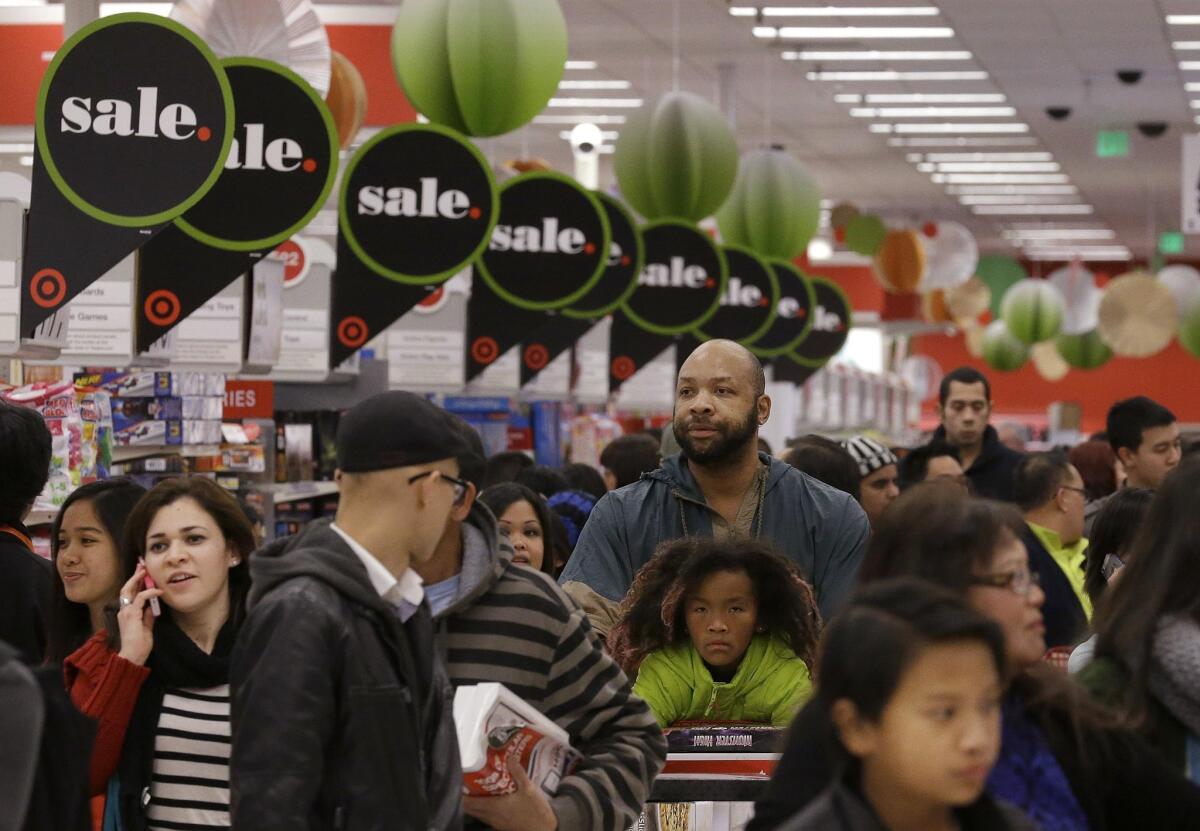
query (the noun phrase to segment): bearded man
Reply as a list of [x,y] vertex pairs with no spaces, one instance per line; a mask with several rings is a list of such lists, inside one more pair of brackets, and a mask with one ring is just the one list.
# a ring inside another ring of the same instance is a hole
[[649,560],[660,543],[688,535],[721,538],[756,536],[770,540],[782,554],[794,560],[814,589],[824,618],[829,618],[853,587],[870,532],[867,517],[854,498],[758,451],[758,431],[771,414],[762,365],[748,349],[730,340],[711,340],[698,347],[681,367],[677,381],[672,430],[683,452],[663,459],[660,467],[627,486],[609,493],[595,506],[560,580],[566,592],[584,609],[596,630],[605,636],[618,617],[618,608],[639,569]]

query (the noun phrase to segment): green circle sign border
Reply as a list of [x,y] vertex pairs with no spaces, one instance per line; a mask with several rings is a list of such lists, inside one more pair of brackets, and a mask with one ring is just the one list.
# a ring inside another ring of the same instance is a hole
[[[848,296],[841,286],[829,278],[818,276],[809,276],[808,279],[811,285],[819,282],[832,288],[835,293],[839,295],[845,304],[849,318],[846,322],[847,333],[846,337],[847,341],[853,324],[853,310]],[[812,368],[820,368],[829,362],[834,356],[834,354],[822,360],[817,360],[802,358],[793,353],[787,356],[797,363]],[[816,305],[814,288],[814,299],[813,308],[815,317]],[[797,347],[793,346],[792,351]],[[843,347],[846,341],[844,339]]]
[[721,295],[727,290],[729,277],[728,264],[721,248],[698,225],[682,218],[668,217],[654,220],[646,223],[639,229],[643,239],[647,231],[663,226],[670,225],[681,226],[698,234],[712,247],[717,256],[720,268],[717,295],[709,309],[698,319],[678,327],[665,327],[645,321],[629,308],[627,302],[622,303],[621,309],[630,320],[640,328],[653,334],[670,336],[688,333],[700,327],[715,315],[719,307]]
[[622,214],[633,230],[636,242],[636,254],[634,260],[634,276],[629,285],[621,294],[617,300],[597,310],[585,311],[568,308],[561,309],[560,313],[569,318],[584,320],[601,318],[620,308],[636,289],[644,263],[645,248],[640,229],[632,212],[619,200],[600,191],[591,192],[600,202],[613,208]]
[[764,258],[767,263],[772,266],[782,265],[795,271],[803,280],[808,290],[810,311],[801,334],[789,343],[777,348],[763,348],[750,344],[746,345],[755,355],[761,358],[772,358],[782,356],[792,351],[804,341],[811,330],[813,314],[811,312],[815,310],[816,300],[812,282],[813,278],[808,275],[791,261],[779,258]]
[[[492,168],[478,148],[464,136],[451,128],[435,123],[420,124],[416,122],[396,125],[382,130],[365,142],[348,162],[343,170],[338,199],[338,211],[339,227],[351,249],[361,262],[378,275],[408,285],[436,285],[446,281],[476,259],[490,241],[499,213],[499,198]],[[463,146],[477,160],[491,187],[491,202],[490,219],[482,239],[470,255],[445,271],[429,275],[408,275],[386,267],[367,254],[355,236],[346,218],[345,202],[352,175],[362,157],[377,144],[399,134],[411,131],[436,132],[448,137]]]
[[224,58],[220,62],[223,68],[247,66],[273,72],[297,84],[316,106],[323,119],[330,142],[330,163],[325,183],[319,196],[310,210],[298,221],[285,231],[260,240],[242,241],[225,240],[202,231],[180,216],[173,221],[180,229],[198,241],[219,249],[234,251],[252,251],[266,248],[273,249],[308,225],[322,208],[333,187],[340,162],[340,146],[335,125],[328,107],[307,81],[290,69],[272,61],[249,57]]
[[[216,57],[201,38],[181,24],[162,16],[138,12],[129,12],[101,18],[83,27],[58,49],[43,78],[37,101],[35,119],[35,136],[38,152],[52,181],[67,200],[87,216],[105,223],[125,227],[140,227],[167,222],[181,215],[200,201],[215,184],[224,168],[232,141],[235,118],[232,92],[226,76]],[[214,168],[195,192],[177,206],[154,214],[139,216],[127,216],[110,213],[90,204],[68,185],[52,159],[46,140],[44,126],[46,102],[50,85],[59,67],[73,49],[85,38],[105,28],[126,23],[144,23],[165,27],[193,44],[212,67],[224,100],[225,124],[223,144]]]
[[[771,288],[771,305],[772,313],[764,323],[755,332],[735,342],[747,347],[767,332],[778,317],[777,308],[781,294],[781,290],[778,278],[766,259],[746,246],[737,244],[724,244],[721,248],[735,251],[752,258],[762,265],[763,269],[767,273]],[[697,328],[692,332],[696,337],[708,340],[714,339]]]
[[554,171],[531,171],[508,179],[500,185],[498,199],[509,188],[525,182],[540,179],[555,181],[569,186],[585,196],[599,217],[603,234],[603,243],[599,250],[604,252],[595,270],[582,287],[564,299],[546,302],[528,301],[501,287],[484,264],[481,251],[475,264],[477,272],[494,292],[511,305],[531,311],[545,311],[561,309],[586,295],[601,278],[606,267],[607,253],[611,245],[611,227],[602,205],[592,192],[578,184],[574,179]]

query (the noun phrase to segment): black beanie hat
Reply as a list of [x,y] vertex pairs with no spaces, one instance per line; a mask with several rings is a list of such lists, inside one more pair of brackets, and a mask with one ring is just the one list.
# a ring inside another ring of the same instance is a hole
[[456,457],[469,450],[453,423],[450,415],[421,396],[406,391],[390,391],[373,396],[357,404],[343,415],[338,426],[336,444],[338,468],[347,473],[365,472],[423,464]]

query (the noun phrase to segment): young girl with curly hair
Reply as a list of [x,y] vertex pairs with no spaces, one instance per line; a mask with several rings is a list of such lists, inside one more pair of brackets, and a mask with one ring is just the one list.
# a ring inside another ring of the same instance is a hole
[[622,619],[608,638],[614,655],[627,673],[638,676],[633,691],[648,703],[663,728],[679,721],[750,722],[786,726],[811,693],[811,668],[821,625],[813,592],[794,566],[774,552],[767,543],[754,539],[720,542],[704,538],[685,538],[662,544],[651,560],[639,571],[622,607]]

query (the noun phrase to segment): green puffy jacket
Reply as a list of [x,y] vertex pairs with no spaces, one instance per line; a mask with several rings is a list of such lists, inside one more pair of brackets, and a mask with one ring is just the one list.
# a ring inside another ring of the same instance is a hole
[[755,635],[734,676],[729,682],[715,682],[699,653],[691,644],[653,652],[645,658],[640,667],[634,690],[652,709],[660,726],[665,727],[680,721],[723,721],[769,723],[781,727],[789,725],[798,709],[811,696],[812,684],[808,668],[783,640],[775,636]]

